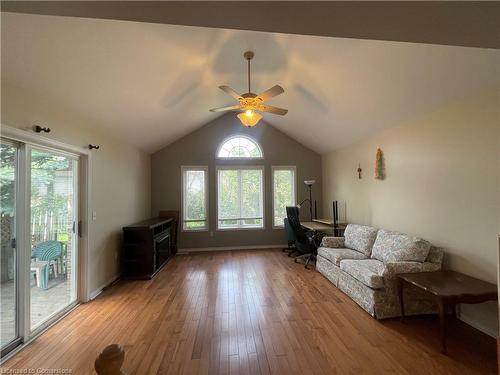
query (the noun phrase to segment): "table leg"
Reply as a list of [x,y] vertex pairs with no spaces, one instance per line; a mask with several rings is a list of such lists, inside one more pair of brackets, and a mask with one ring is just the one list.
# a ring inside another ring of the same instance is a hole
[[444,299],[445,298],[439,298],[438,304],[439,308],[440,321],[441,339],[441,353],[446,354],[447,350],[446,345],[446,313],[446,303]]
[[400,302],[401,316],[401,322],[404,322],[405,314],[404,308],[403,293],[403,280],[399,278],[398,282],[399,298]]

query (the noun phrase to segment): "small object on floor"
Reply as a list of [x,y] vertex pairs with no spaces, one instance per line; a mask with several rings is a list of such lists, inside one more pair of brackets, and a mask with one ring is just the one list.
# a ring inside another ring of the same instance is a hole
[[96,359],[94,366],[96,371],[98,375],[126,375],[121,371],[121,367],[124,361],[125,353],[121,346],[117,344],[111,344],[104,349],[99,355]]

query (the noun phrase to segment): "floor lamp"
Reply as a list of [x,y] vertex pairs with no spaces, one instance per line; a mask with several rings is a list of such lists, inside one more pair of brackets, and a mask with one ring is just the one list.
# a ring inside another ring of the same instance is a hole
[[304,183],[308,186],[309,190],[309,198],[307,198],[301,202],[298,206],[299,208],[307,201],[309,201],[310,209],[310,218],[311,222],[313,219],[312,200],[312,185],[317,181],[313,180],[305,180]]

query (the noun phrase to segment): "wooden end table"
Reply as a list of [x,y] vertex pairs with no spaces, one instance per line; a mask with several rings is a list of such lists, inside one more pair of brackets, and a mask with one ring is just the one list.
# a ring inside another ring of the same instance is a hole
[[441,351],[444,355],[446,351],[447,311],[451,308],[456,318],[456,304],[460,303],[469,304],[476,304],[491,300],[498,300],[498,295],[497,286],[493,284],[453,271],[438,271],[434,272],[406,273],[398,275],[399,283],[399,292],[401,308],[401,320],[404,321],[403,287],[405,283],[410,284],[435,296],[438,302],[440,319],[441,339]]

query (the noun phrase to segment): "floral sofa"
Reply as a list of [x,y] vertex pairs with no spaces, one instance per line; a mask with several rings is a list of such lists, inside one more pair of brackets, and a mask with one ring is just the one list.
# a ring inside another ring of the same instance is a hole
[[[440,270],[442,266],[443,250],[433,246],[428,242],[422,239],[403,234],[361,225],[349,224],[344,233],[344,237],[324,237],[318,251],[316,269],[371,315],[378,319],[401,316],[398,288],[397,274],[416,272],[431,272]],[[437,312],[437,305],[432,297],[420,290],[404,286],[405,314],[424,314]]]

